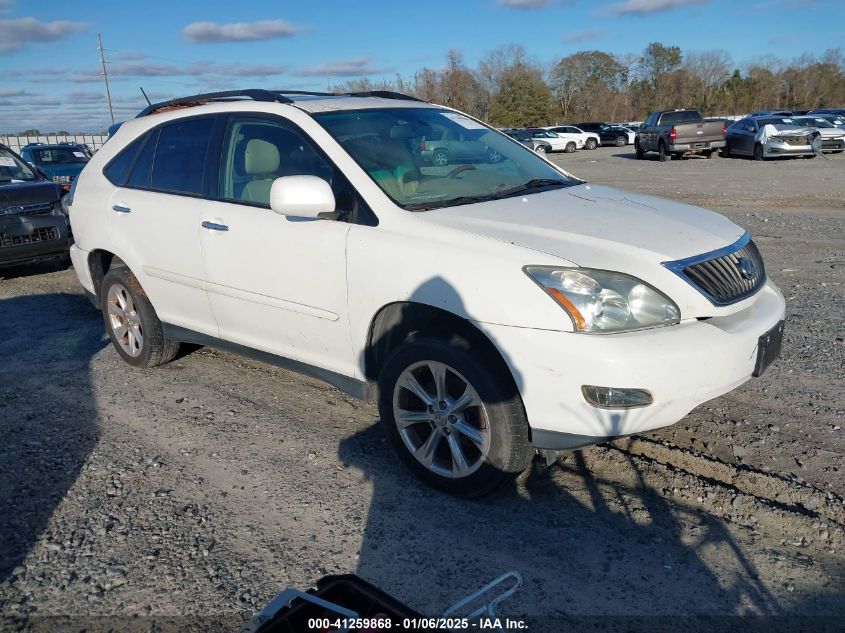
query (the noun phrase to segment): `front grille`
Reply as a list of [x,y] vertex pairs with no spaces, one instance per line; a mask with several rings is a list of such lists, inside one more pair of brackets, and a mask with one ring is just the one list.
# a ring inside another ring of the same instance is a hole
[[30,234],[18,236],[8,235],[4,233],[0,233],[0,248],[7,247],[18,246],[32,243],[50,241],[58,239],[59,233],[55,227],[38,228]]
[[48,213],[52,211],[53,203],[49,202],[41,203],[27,205],[11,206],[0,208],[0,216],[7,215],[23,215]]
[[664,265],[701,291],[714,305],[727,305],[735,303],[752,295],[765,284],[766,278],[763,260],[755,244],[750,239],[750,235],[746,233],[739,241],[728,247],[694,257],[674,262],[666,262]]
[[822,139],[822,149],[842,149],[845,144],[842,139]]
[[781,137],[781,140],[787,144],[793,146],[805,146],[809,144],[809,139],[806,137]]

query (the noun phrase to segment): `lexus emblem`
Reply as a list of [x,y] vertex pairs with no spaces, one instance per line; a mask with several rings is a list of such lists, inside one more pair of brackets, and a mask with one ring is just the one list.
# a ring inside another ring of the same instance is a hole
[[744,257],[740,257],[738,261],[738,266],[741,273],[744,278],[748,280],[752,279],[756,275],[757,271],[756,266],[752,260]]

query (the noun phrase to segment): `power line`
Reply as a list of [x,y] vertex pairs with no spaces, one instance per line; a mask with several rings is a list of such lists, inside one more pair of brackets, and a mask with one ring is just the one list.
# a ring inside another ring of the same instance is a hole
[[98,34],[98,40],[99,44],[98,49],[100,53],[100,57],[105,85],[111,121],[112,125],[115,123],[110,92],[108,80],[108,75],[106,66],[106,62],[104,58],[104,49],[102,45],[102,39],[101,34]]

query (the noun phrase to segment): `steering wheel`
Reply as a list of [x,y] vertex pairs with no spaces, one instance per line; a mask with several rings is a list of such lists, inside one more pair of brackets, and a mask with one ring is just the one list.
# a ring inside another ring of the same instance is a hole
[[470,170],[475,170],[476,168],[473,164],[465,164],[464,165],[460,165],[456,167],[447,174],[445,178],[453,178],[459,174],[465,171]]

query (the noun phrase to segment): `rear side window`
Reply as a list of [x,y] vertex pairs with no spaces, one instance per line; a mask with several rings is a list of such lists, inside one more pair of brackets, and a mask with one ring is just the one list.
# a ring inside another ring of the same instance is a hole
[[103,172],[107,179],[114,185],[121,186],[125,184],[136,155],[147,136],[143,136],[130,144],[114,158],[106,167]]
[[152,163],[159,131],[155,130],[144,137],[146,141],[139,153],[133,165],[129,178],[126,186],[138,188],[149,188]]
[[154,159],[150,184],[151,188],[157,190],[198,195],[202,194],[205,159],[214,124],[214,118],[202,118],[181,121],[163,126],[160,132]]

